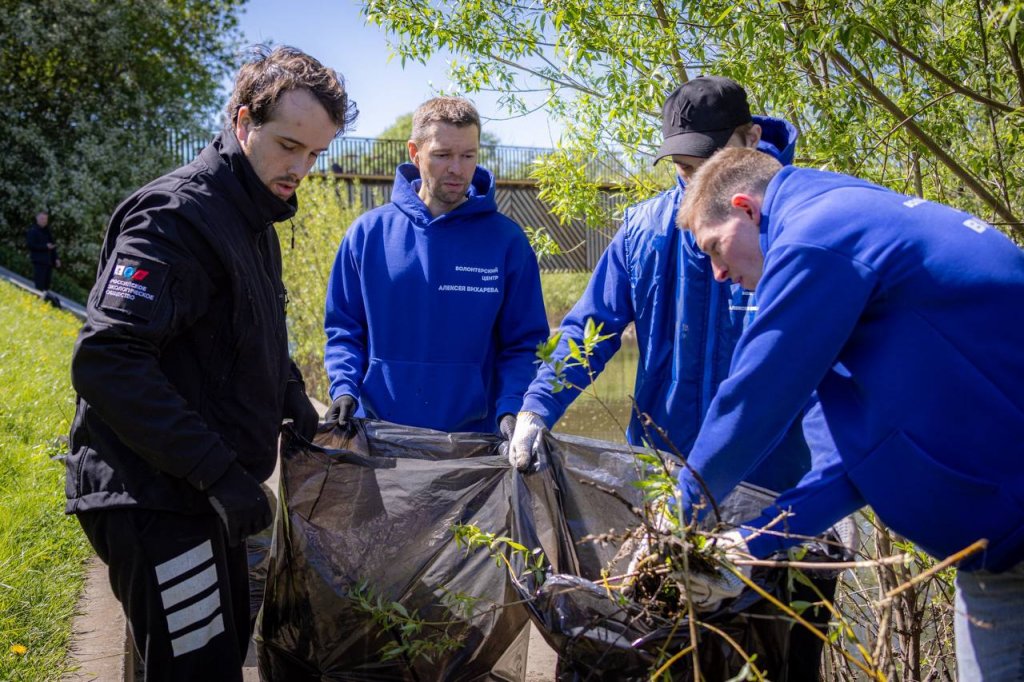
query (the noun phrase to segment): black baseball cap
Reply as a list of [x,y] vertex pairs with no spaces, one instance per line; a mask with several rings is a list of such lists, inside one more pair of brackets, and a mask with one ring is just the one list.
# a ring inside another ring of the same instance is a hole
[[663,142],[658,151],[655,163],[665,157],[678,154],[706,158],[726,145],[736,127],[752,121],[745,91],[739,84],[729,78],[714,76],[700,76],[681,85],[668,96],[663,108]]

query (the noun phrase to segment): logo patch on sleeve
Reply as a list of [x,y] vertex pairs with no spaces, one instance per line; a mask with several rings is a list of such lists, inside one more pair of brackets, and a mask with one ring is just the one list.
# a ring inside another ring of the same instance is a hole
[[148,321],[152,319],[158,307],[169,270],[169,265],[148,259],[121,255],[117,255],[114,265],[105,284],[99,306],[108,310],[117,310],[125,312]]

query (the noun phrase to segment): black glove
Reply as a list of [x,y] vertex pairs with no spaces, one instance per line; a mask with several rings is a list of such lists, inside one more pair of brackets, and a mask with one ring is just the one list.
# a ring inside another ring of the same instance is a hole
[[286,387],[283,414],[284,418],[291,418],[297,433],[307,441],[311,441],[316,433],[319,420],[319,415],[307,397],[302,383],[295,380],[288,380]]
[[340,396],[334,400],[327,413],[324,421],[329,425],[333,425],[340,429],[346,433],[351,434],[355,427],[352,417],[355,411],[357,404],[356,400],[353,396],[345,394]]
[[500,416],[498,427],[499,435],[502,439],[498,446],[498,452],[499,456],[508,458],[510,440],[515,429],[516,419],[515,414],[507,413]]
[[237,546],[248,536],[256,534],[269,526],[273,519],[273,513],[268,500],[259,483],[237,462],[232,462],[227,471],[206,490],[209,502],[226,528],[229,545]]

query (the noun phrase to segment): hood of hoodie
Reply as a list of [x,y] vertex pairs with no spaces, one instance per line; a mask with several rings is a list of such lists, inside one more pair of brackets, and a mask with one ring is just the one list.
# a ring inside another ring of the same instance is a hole
[[417,194],[422,182],[419,170],[413,163],[404,163],[397,167],[391,200],[416,226],[427,227],[437,223],[455,220],[470,216],[475,217],[496,212],[495,185],[493,174],[488,170],[480,166],[476,167],[467,194],[467,200],[451,211],[434,217]]
[[794,125],[783,119],[766,116],[753,116],[752,121],[760,126],[762,130],[761,140],[758,144],[758,150],[771,155],[785,166],[792,165],[794,157],[796,143],[799,135]]
[[[771,244],[779,237],[781,220],[789,207],[801,205],[817,196],[838,189],[845,189],[859,187],[892,193],[892,191],[861,179],[839,173],[788,166],[781,169],[771,180],[766,188],[761,208],[761,221],[759,226],[762,251],[766,253]],[[806,181],[807,176],[812,176],[813,181]]]

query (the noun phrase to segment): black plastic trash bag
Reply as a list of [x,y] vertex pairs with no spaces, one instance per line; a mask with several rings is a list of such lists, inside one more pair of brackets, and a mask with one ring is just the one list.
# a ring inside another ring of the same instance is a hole
[[[256,618],[263,601],[263,596],[270,556],[273,527],[271,526],[259,533],[246,538],[250,599],[250,614],[252,619]],[[267,497],[272,509],[276,507],[276,497],[274,492],[263,482],[260,486]]]
[[[689,624],[685,618],[669,626],[655,624],[633,603],[621,604],[600,582],[602,568],[612,575],[624,574],[631,556],[614,543],[580,542],[585,537],[627,530],[639,522],[627,503],[640,508],[643,492],[633,484],[640,478],[635,456],[630,447],[578,437],[546,434],[540,470],[551,475],[528,478],[530,487],[548,484],[557,486],[560,514],[575,546],[575,565],[553,563],[556,572],[538,586],[524,580],[528,607],[546,640],[559,654],[559,680],[647,680],[655,663],[689,646]],[[757,654],[756,665],[774,681],[785,680],[791,628],[789,619],[749,589],[714,613],[701,614],[700,620],[724,632],[747,654]],[[734,677],[747,664],[745,659],[728,641],[703,629],[698,649],[701,674],[704,680],[725,680]],[[743,483],[720,504],[721,520],[736,525],[755,517],[774,500],[773,492]],[[785,570],[757,570],[751,575],[754,583],[785,603],[788,599]],[[687,654],[670,666],[673,680],[692,679],[692,658]],[[678,460],[665,454],[671,466],[678,466]]]
[[[482,434],[449,434],[379,422],[362,422],[351,440],[334,430],[321,432],[312,447],[287,431],[283,434],[279,513],[275,525],[264,603],[257,631],[260,670],[263,680],[520,680],[524,677],[528,639],[524,627],[530,618],[559,655],[560,680],[645,680],[653,663],[685,648],[690,641],[685,620],[672,629],[644,620],[631,605],[621,606],[599,583],[604,568],[612,575],[625,573],[630,556],[615,542],[584,540],[589,536],[620,535],[639,524],[633,507],[641,507],[638,463],[630,447],[576,437],[546,435],[539,464],[532,473],[519,473],[498,453],[499,437]],[[734,639],[774,681],[784,680],[791,622],[749,589],[718,612],[700,617]],[[545,577],[525,573],[522,557],[504,552],[512,567],[498,565],[488,551],[456,548],[452,528],[461,522],[543,551],[551,567]],[[707,637],[703,630],[699,647],[701,674],[705,680],[729,679],[742,669],[746,660],[721,637]],[[774,498],[769,491],[743,485],[721,504],[723,520],[735,523],[754,517]],[[364,607],[379,598],[382,605],[433,623],[414,633],[396,619],[382,624]],[[755,583],[786,602],[785,570],[755,573]],[[412,643],[437,641],[446,636],[458,643],[428,658]],[[692,659],[684,655],[670,669],[675,680],[692,674]],[[465,611],[466,596],[475,600],[476,618]],[[388,659],[387,650],[401,654]]]
[[[503,607],[520,599],[510,572],[485,552],[456,547],[451,528],[460,522],[508,537],[514,518],[511,487],[517,484],[504,457],[497,455],[498,438],[479,434],[450,434],[367,421],[350,442],[334,430],[316,436],[317,448],[301,442],[290,431],[283,431],[279,505],[264,600],[257,633],[260,674],[264,680],[520,680],[524,677],[528,640],[528,612],[521,606]],[[428,622],[420,631],[411,631],[408,622],[377,623],[360,602],[379,600],[396,615]],[[477,600],[469,607],[480,616],[470,617],[465,598]],[[385,652],[404,646],[397,656],[388,659]],[[432,652],[414,648],[420,646],[437,648]]]

